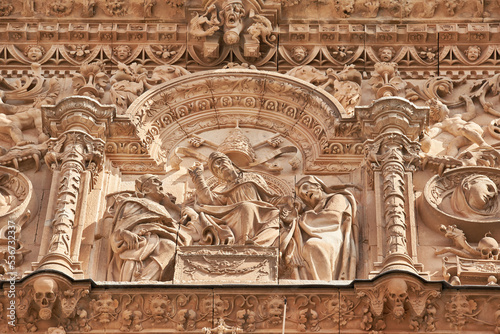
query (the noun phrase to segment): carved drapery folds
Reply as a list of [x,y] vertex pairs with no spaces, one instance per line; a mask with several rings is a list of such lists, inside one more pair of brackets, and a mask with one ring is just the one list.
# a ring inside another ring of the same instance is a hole
[[[358,107],[357,110],[363,133],[369,138],[365,143],[365,156],[370,183],[374,186],[375,195],[383,200],[377,208],[381,212],[377,215],[380,220],[377,224],[380,229],[383,225],[384,230],[379,230],[381,240],[385,240],[385,244],[379,254],[383,260],[381,267],[382,271],[397,269],[416,271],[414,264],[416,253],[414,244],[416,240],[414,217],[408,216],[408,206],[414,206],[411,193],[413,188],[411,176],[408,172],[416,170],[419,164],[419,155],[420,145],[416,140],[428,121],[426,108],[419,108],[403,99],[392,97],[377,100],[367,107]],[[409,248],[409,244],[413,244],[413,249]]]
[[0,320],[8,319],[15,301],[15,328],[0,321],[0,332],[59,334],[74,333],[311,333],[500,332],[500,200],[500,72],[499,0],[0,0],[0,279],[19,278],[15,283],[4,283],[0,301]]
[[[55,209],[52,220],[52,236],[47,247],[47,252],[39,263],[34,265],[39,268],[51,268],[60,270],[71,275],[78,273],[80,269],[77,260],[78,249],[74,243],[79,244],[82,235],[76,235],[76,241],[73,240],[73,230],[77,226],[76,215],[79,204],[87,195],[82,189],[89,191],[102,168],[104,149],[104,140],[109,133],[109,128],[115,112],[114,106],[102,106],[96,101],[90,98],[78,96],[64,99],[54,106],[44,107],[44,126],[53,137],[48,142],[48,151],[45,157],[46,164],[54,171],[58,171],[54,175],[58,180],[58,187],[51,190],[55,199]],[[83,174],[89,172],[85,178]]]

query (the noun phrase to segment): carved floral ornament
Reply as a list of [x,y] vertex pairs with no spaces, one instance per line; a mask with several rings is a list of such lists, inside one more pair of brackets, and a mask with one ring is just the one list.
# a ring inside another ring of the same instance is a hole
[[[326,11],[336,18],[373,18],[383,16],[398,18],[428,18],[443,17],[450,18],[459,16],[474,17],[488,17],[495,8],[492,3],[477,0],[466,2],[458,0],[430,1],[426,2],[419,0],[400,3],[394,2],[355,0],[340,0],[333,3],[323,0],[313,0],[312,4],[320,10]],[[96,1],[88,0],[58,0],[50,4],[45,4],[41,6],[26,4],[22,7],[22,14],[27,16],[40,15],[63,17],[79,16],[84,17],[99,17],[103,14],[107,17],[114,17],[133,16],[142,18],[147,17],[156,17],[168,10],[183,9],[184,3],[179,0],[167,0],[163,7],[155,1],[117,0]],[[302,10],[306,2],[302,0],[277,0],[276,4],[284,9],[293,10]],[[13,5],[4,0],[0,4],[0,16],[17,16]],[[253,3],[261,5],[262,1],[252,1]]]
[[[72,282],[62,275],[51,273],[31,275],[19,283],[16,298],[16,327],[20,332],[54,333],[89,332],[94,333],[113,332],[154,333],[160,331],[164,333],[258,333],[279,332],[285,323],[285,333],[298,333],[351,331],[355,333],[396,332],[456,332],[468,330],[489,333],[498,329],[498,294],[495,288],[486,292],[450,289],[441,282],[424,283],[417,277],[394,273],[380,277],[372,282],[355,282],[353,289],[325,287],[302,287],[302,294],[293,293],[286,287],[279,288],[262,286],[258,289],[199,289],[191,291],[175,286],[163,286],[149,287],[148,291],[117,286],[103,288],[86,281]],[[0,301],[6,302],[8,297],[1,294]]]

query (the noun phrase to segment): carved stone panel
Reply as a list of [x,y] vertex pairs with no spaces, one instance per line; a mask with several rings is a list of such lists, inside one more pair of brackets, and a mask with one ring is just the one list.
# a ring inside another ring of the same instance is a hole
[[220,246],[208,248],[204,246],[186,246],[180,248],[177,254],[174,283],[179,284],[186,284],[195,283],[200,284],[215,283],[246,284],[250,283],[257,284],[263,284],[276,283],[278,276],[277,270],[278,254],[278,248],[269,248],[265,249],[260,247],[244,246]]

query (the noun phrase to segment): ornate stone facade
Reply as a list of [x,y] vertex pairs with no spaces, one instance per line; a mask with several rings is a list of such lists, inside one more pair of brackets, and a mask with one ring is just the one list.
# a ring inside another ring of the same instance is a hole
[[335,0],[98,0],[0,0],[0,276],[3,292],[0,296],[0,332],[5,333],[303,333],[405,333],[409,332],[462,333],[500,333],[500,203],[500,1],[494,0]]

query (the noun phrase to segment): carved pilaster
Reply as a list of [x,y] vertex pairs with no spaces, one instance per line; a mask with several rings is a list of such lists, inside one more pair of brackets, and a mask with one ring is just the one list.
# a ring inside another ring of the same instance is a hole
[[393,97],[376,100],[371,106],[356,109],[358,118],[368,138],[365,142],[365,157],[368,168],[368,179],[375,192],[375,198],[383,199],[376,204],[378,240],[382,241],[383,245],[377,245],[380,263],[375,264],[375,273],[396,269],[419,272],[419,267],[416,263],[416,238],[415,231],[413,189],[412,178],[410,172],[415,170],[419,163],[420,144],[415,141],[427,122],[427,112],[425,108],[418,108],[407,100]]
[[102,169],[102,164],[105,144],[104,140],[109,133],[109,127],[115,113],[114,106],[102,106],[96,101],[90,98],[76,96],[62,100],[59,104],[44,108],[44,125],[52,137],[48,143],[48,152],[45,157],[46,164],[53,170],[59,186],[52,189],[51,198],[54,202],[53,212],[47,212],[47,218],[52,221],[52,228],[51,235],[44,236],[46,247],[44,255],[39,263],[34,264],[35,268],[49,268],[59,270],[73,276],[81,274],[80,265],[77,261],[80,248],[74,246],[81,237],[82,227],[77,220],[76,212],[86,209],[78,207],[83,203],[98,174]]
[[49,251],[55,253],[69,256],[70,252],[70,242],[72,233],[75,223],[75,216],[78,204],[79,190],[82,185],[82,173],[89,170],[91,174],[97,174],[102,168],[102,160],[104,145],[103,139],[96,139],[86,133],[79,131],[68,131],[56,139],[49,140],[49,152],[45,158],[46,163],[53,169],[58,169],[60,182],[53,225],[54,231],[49,247]]

